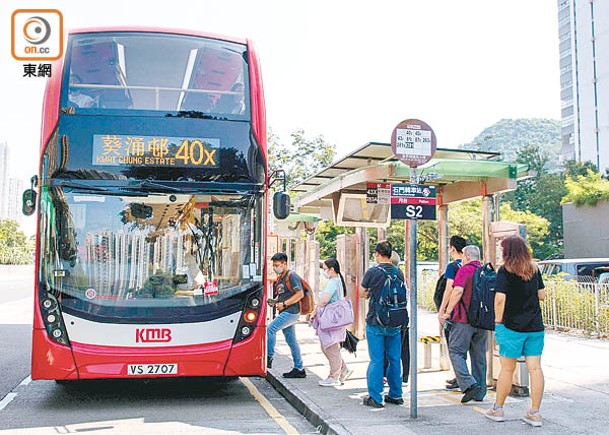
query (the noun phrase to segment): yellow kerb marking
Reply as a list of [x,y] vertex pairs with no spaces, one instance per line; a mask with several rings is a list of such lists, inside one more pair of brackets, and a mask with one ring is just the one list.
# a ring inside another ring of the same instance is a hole
[[299,433],[273,405],[269,402],[267,398],[262,395],[254,385],[248,378],[240,378],[240,381],[244,384],[251,394],[260,404],[271,418],[283,429],[286,434],[292,435],[299,434]]
[[472,409],[477,412],[481,414],[485,414],[486,412],[487,411],[478,406],[473,406]]
[[[454,397],[455,395],[447,393],[439,393],[438,395],[447,399],[455,403],[461,404],[460,399],[461,398]],[[471,409],[481,414],[485,414],[486,410],[478,406],[472,406]]]

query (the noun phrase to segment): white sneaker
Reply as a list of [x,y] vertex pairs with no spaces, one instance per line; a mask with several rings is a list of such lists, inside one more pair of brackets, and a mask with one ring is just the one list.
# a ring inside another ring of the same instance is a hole
[[530,413],[530,408],[523,417],[522,420],[526,423],[534,427],[541,427],[542,425],[542,421],[543,421],[542,417],[538,412],[534,414]]
[[492,407],[486,411],[485,416],[489,419],[497,422],[501,422],[505,421],[505,414],[502,408],[496,409],[494,409],[494,406]]
[[339,380],[342,384],[343,383],[353,374],[353,370],[346,368],[340,375]]
[[342,383],[338,380],[328,377],[327,379],[321,380],[317,383],[321,386],[328,387],[336,386],[340,386],[341,384]]

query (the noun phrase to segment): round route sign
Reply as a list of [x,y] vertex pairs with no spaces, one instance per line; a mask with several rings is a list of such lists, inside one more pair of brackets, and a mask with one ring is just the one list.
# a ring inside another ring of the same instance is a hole
[[393,131],[391,139],[391,145],[394,155],[402,162],[413,168],[415,168],[428,162],[434,156],[436,149],[436,138],[435,134],[430,126],[424,122],[416,119],[409,119],[401,122],[397,125]]

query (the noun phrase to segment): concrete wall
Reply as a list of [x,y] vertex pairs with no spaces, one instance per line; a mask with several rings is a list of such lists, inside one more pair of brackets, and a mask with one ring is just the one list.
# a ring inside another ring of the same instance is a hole
[[564,258],[582,258],[609,257],[609,203],[602,201],[593,207],[589,206],[585,206],[575,207],[571,202],[563,205],[564,249]]

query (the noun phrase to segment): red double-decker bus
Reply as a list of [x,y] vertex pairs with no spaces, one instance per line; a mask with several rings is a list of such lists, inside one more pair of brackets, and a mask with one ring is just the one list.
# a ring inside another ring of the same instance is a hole
[[65,57],[58,62],[47,85],[44,102],[40,171],[38,177],[38,225],[32,363],[32,379],[64,380],[168,376],[215,376],[262,375],[266,374],[265,235],[267,208],[267,167],[265,111],[259,61],[251,41],[189,31],[134,28],[82,29],[70,32]]

